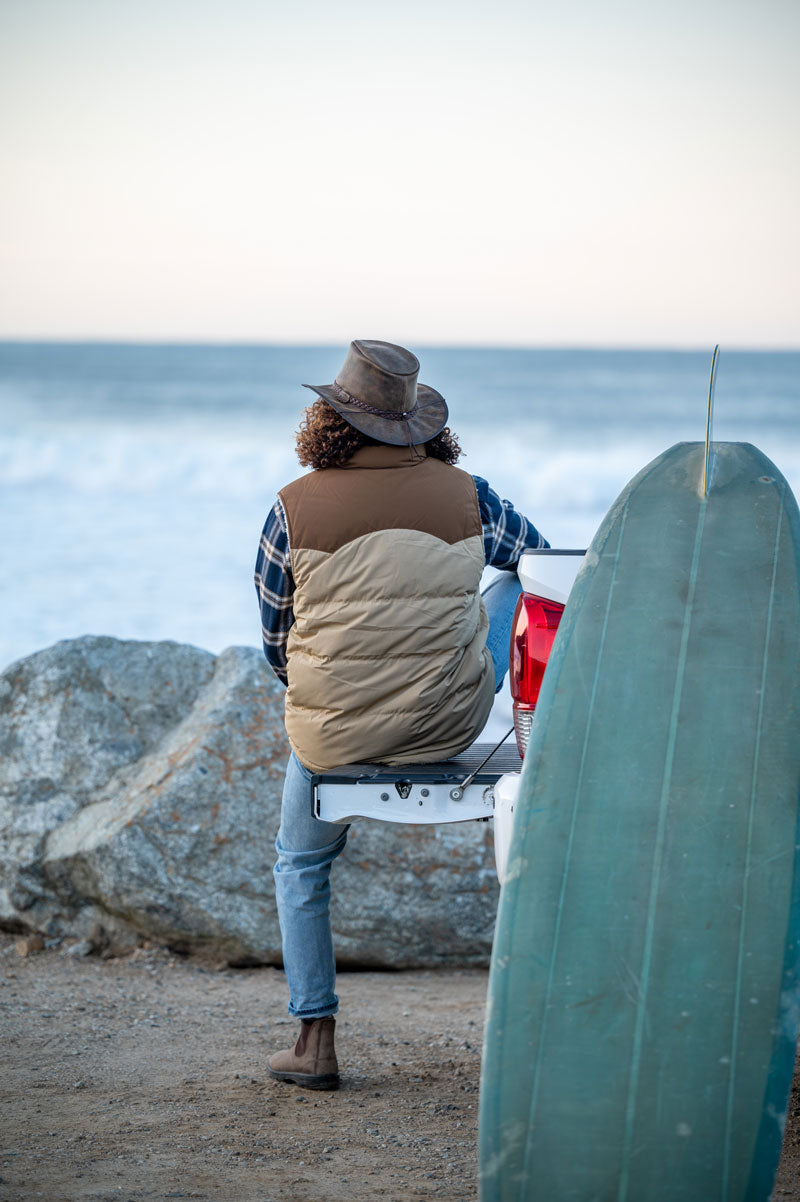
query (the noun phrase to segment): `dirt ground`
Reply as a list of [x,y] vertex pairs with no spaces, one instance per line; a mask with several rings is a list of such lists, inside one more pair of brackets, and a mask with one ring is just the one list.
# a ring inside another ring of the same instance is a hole
[[[481,1039],[487,978],[484,972],[343,973],[339,978],[341,1008],[336,1043],[344,1066],[341,1091],[320,1094],[273,1082],[265,1072],[266,1053],[290,1042],[297,1025],[286,1018],[283,974],[273,969],[223,970],[152,947],[115,960],[65,955],[63,947],[18,956],[16,937],[0,936],[0,1029],[2,1033],[0,1199],[56,1202],[188,1198],[219,1202],[299,1202],[434,1199],[462,1202],[477,1199],[476,1142]],[[800,1104],[795,1093],[774,1199],[800,1195]]]

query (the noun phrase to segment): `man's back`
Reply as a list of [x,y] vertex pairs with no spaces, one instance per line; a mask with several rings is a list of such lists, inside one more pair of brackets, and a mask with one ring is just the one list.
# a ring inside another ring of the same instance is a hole
[[466,472],[425,455],[424,447],[363,446],[344,467],[316,471],[293,482],[279,493],[286,517],[295,593],[294,620],[287,646],[291,668],[286,708],[287,733],[297,754],[308,767],[321,770],[354,760],[413,763],[452,756],[468,745],[489,714],[495,689],[491,661],[485,649],[486,619],[480,602],[479,585],[484,562],[483,531],[474,481]]

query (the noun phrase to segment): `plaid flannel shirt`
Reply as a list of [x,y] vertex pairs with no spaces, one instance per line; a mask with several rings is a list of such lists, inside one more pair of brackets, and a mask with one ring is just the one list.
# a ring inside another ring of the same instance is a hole
[[[255,568],[255,584],[260,606],[263,647],[266,658],[280,680],[285,684],[287,680],[286,644],[289,631],[294,621],[293,604],[294,585],[286,520],[282,505],[279,498],[272,509],[262,531]],[[529,521],[515,510],[510,502],[501,498],[482,477],[473,476],[477,491],[483,534],[485,564],[504,570],[514,570],[524,549],[547,548],[549,544]]]

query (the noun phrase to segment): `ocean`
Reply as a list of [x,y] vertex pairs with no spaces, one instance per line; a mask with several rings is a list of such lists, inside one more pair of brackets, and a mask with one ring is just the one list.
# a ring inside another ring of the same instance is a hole
[[[299,474],[292,439],[304,407],[315,399],[301,384],[333,381],[347,347],[0,343],[0,534],[4,567],[0,581],[0,668],[56,641],[89,633],[129,639],[174,639],[218,651],[232,644],[260,645],[259,620],[252,575],[259,534],[278,488]],[[711,346],[707,352],[415,347],[422,365],[419,379],[441,391],[450,406],[450,424],[465,451],[461,466],[484,477],[533,521],[554,546],[586,546],[620,489],[654,456],[676,442],[704,440]],[[753,442],[769,456],[800,495],[800,352],[727,352],[722,348],[717,379],[713,438]]]

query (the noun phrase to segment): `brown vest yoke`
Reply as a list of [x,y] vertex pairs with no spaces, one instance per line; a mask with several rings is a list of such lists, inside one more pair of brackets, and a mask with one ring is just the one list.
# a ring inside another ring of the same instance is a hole
[[283,488],[280,495],[287,518],[290,547],[332,552],[364,534],[393,529],[408,529],[428,533],[451,545],[476,534],[483,534],[474,481],[468,473],[425,455],[423,447],[414,448],[418,457],[413,459],[407,446],[376,445],[361,447],[344,467],[314,471]]

